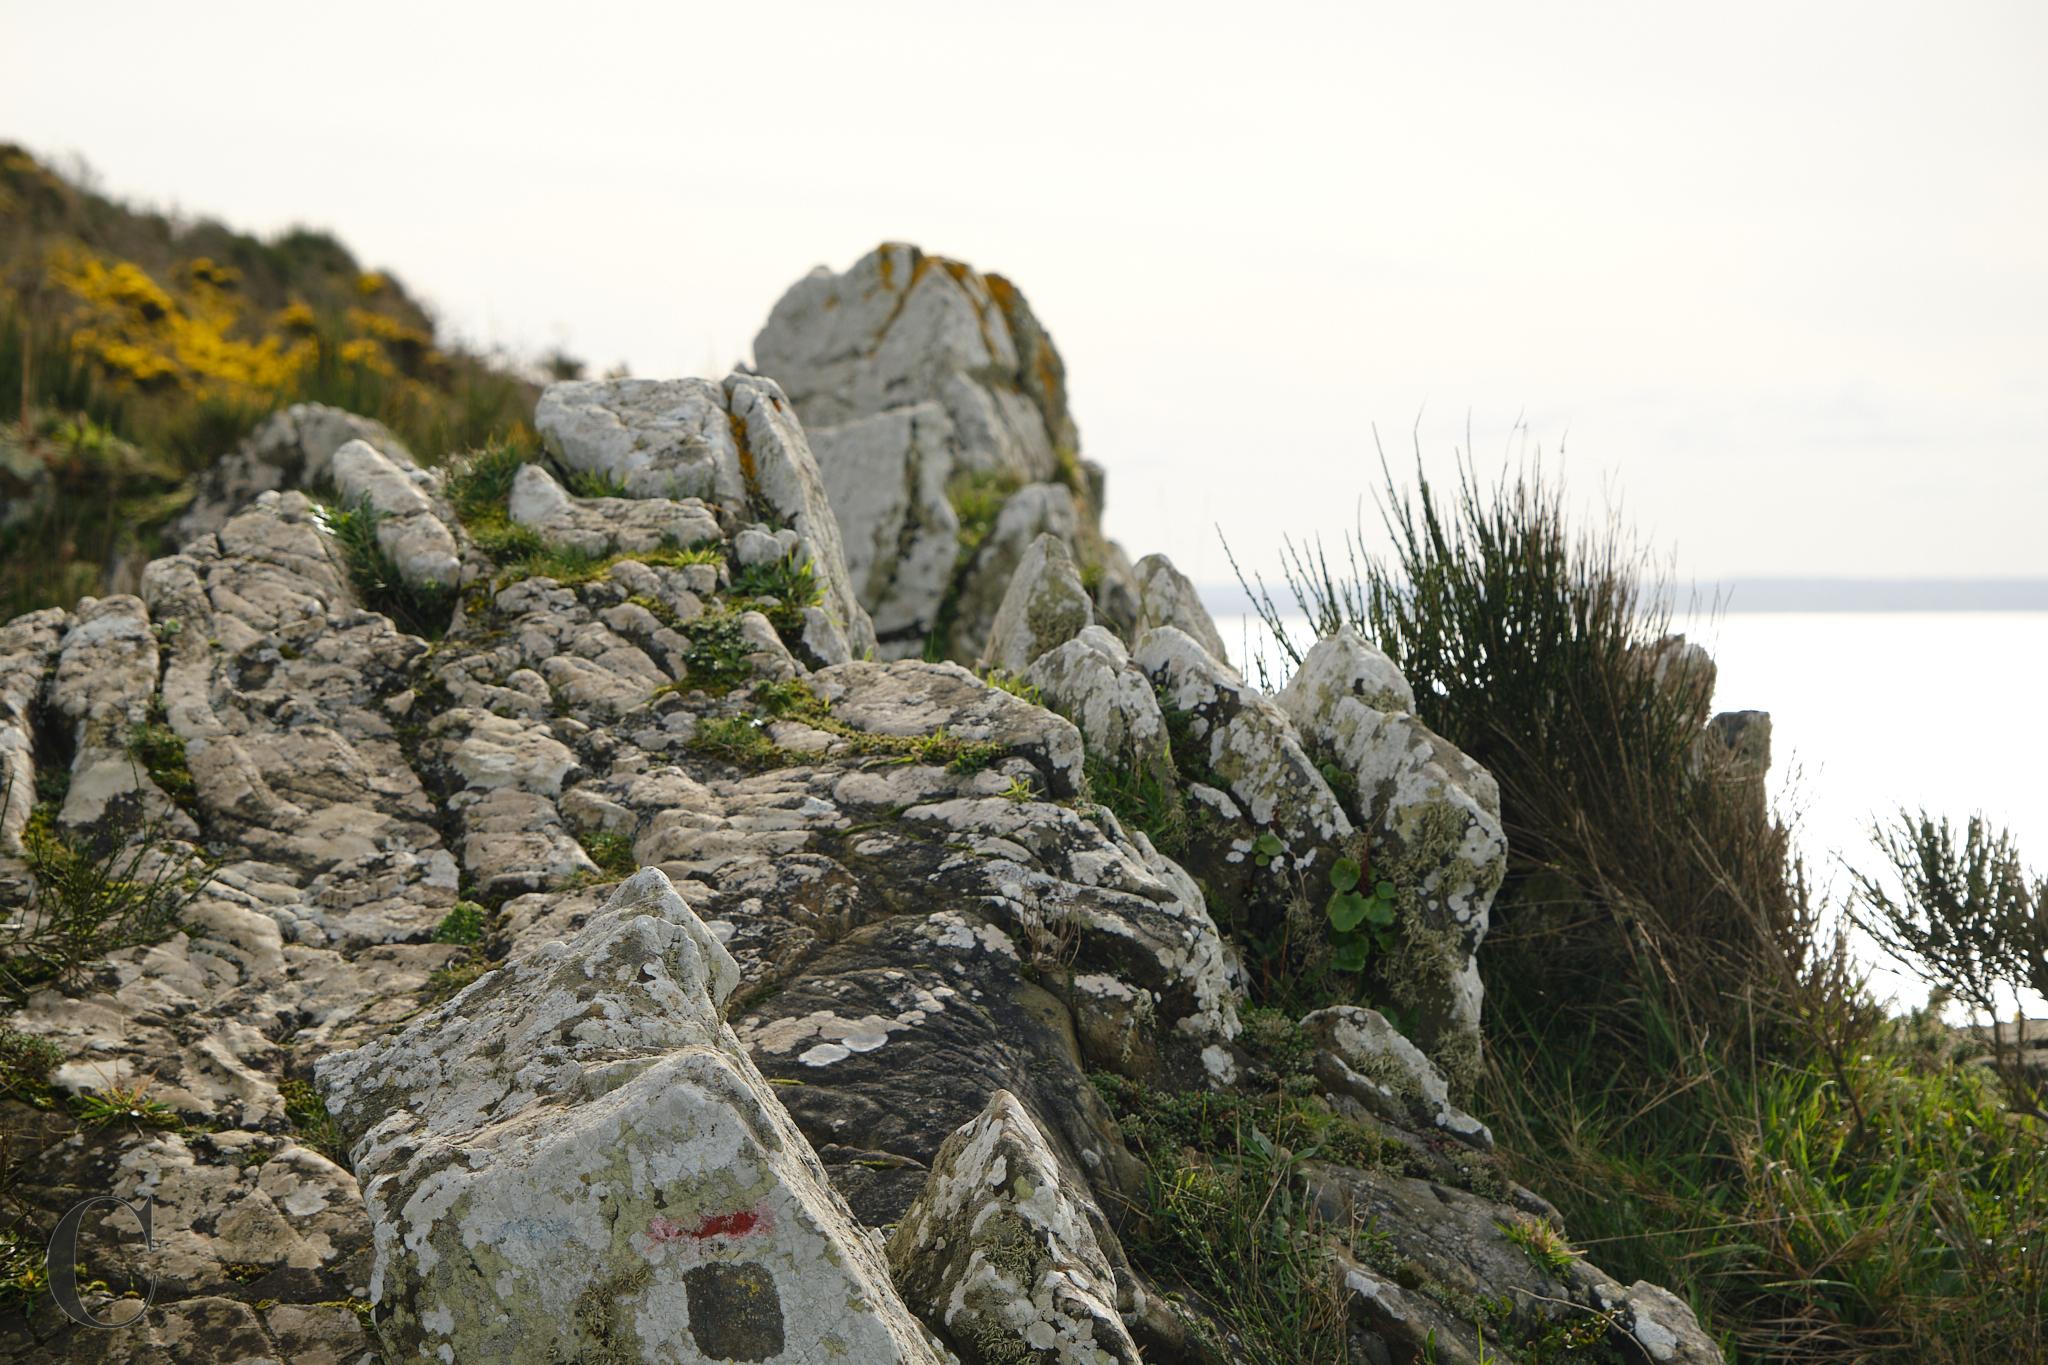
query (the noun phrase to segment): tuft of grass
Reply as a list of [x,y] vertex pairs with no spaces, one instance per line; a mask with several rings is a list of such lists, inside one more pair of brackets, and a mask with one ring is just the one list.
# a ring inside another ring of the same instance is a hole
[[431,940],[436,943],[469,946],[477,945],[482,939],[488,914],[485,907],[473,901],[459,901],[437,925]]
[[474,949],[469,949],[429,975],[426,985],[426,1005],[430,1008],[451,999],[469,985],[491,970],[493,965]]
[[1495,1226],[1507,1240],[1522,1250],[1534,1265],[1552,1275],[1561,1275],[1568,1271],[1579,1255],[1561,1233],[1545,1220],[1526,1214],[1519,1214],[1508,1219],[1496,1220]]
[[738,767],[764,769],[786,765],[790,759],[767,734],[759,717],[742,715],[738,716],[705,718],[699,722],[690,742],[694,750]]
[[983,674],[983,680],[991,686],[1038,706],[1044,706],[1043,694],[1039,687],[1016,674],[1001,668],[992,668]]
[[338,1164],[347,1165],[347,1150],[338,1125],[329,1112],[316,1087],[307,1079],[287,1078],[278,1083],[287,1116],[295,1126],[297,1139],[304,1146],[318,1152]]
[[1185,850],[1189,829],[1186,809],[1177,786],[1153,773],[1091,752],[1084,757],[1084,774],[1087,784],[1087,798],[1108,808],[1126,828],[1144,832],[1160,852],[1175,857]]
[[452,585],[416,586],[405,581],[378,541],[377,529],[382,517],[366,500],[349,509],[324,509],[320,519],[341,553],[351,584],[365,606],[390,618],[399,629],[424,638],[438,639],[448,626],[459,591]]
[[769,563],[742,566],[733,573],[731,586],[733,597],[752,599],[778,629],[785,632],[801,627],[803,609],[823,601],[823,586],[817,581],[811,561],[791,555]]
[[623,498],[629,494],[624,481],[603,472],[577,469],[566,469],[562,476],[564,485],[573,495],[583,498]]
[[597,830],[579,836],[579,843],[601,871],[608,876],[617,879],[628,877],[638,870],[632,836],[612,831]]
[[179,1117],[167,1104],[148,1098],[146,1085],[130,1087],[111,1086],[74,1097],[72,1104],[73,1112],[84,1126],[95,1128],[121,1123],[141,1128],[174,1128],[180,1125]]

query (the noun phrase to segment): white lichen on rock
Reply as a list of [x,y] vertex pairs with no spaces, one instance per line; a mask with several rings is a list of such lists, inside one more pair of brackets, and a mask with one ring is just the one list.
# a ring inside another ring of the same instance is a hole
[[1139,1352],[1117,1311],[1116,1282],[1083,1208],[1089,1197],[1064,1175],[1043,1134],[1015,1094],[998,1089],[983,1113],[948,1137],[936,1156],[925,1188],[907,1211],[888,1245],[891,1268],[908,1303],[939,1328],[967,1365],[1137,1365]]
[[817,1161],[721,1016],[739,969],[657,869],[625,881],[571,942],[554,942],[489,974],[397,1035],[321,1061],[316,1072],[331,1111],[347,1133],[376,1236],[372,1289],[385,1348],[397,1358],[626,1361],[935,1362],[940,1356],[891,1288],[878,1251],[832,1191]]

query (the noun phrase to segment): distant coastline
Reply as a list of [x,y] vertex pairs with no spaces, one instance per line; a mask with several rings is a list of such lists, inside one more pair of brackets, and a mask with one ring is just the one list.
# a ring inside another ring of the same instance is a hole
[[[1968,612],[2048,612],[2048,578],[1859,578],[1741,577],[1715,582],[1702,582],[1669,590],[1666,597],[1677,610],[1715,607],[1727,613]],[[1214,614],[1251,614],[1253,601],[1240,585],[1211,583],[1200,588],[1202,599]],[[1284,585],[1271,585],[1277,600],[1285,601]]]

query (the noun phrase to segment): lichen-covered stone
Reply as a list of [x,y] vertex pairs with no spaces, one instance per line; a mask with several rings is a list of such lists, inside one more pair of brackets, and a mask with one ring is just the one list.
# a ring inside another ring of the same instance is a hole
[[1228,665],[1229,657],[1225,644],[1193,584],[1165,555],[1154,553],[1141,558],[1133,568],[1133,582],[1137,598],[1133,634],[1133,639],[1156,627],[1171,626],[1190,636],[1216,659]]
[[896,1287],[927,1322],[931,1321],[967,1365],[1136,1365],[1140,1355],[1117,1311],[1115,1280],[1083,1208],[1089,1197],[1064,1172],[1031,1116],[1013,1094],[999,1089],[979,1116],[947,1138],[936,1156],[925,1188],[906,1212],[888,1246]]
[[1051,534],[1042,534],[1025,550],[993,621],[977,666],[981,669],[999,668],[1015,675],[1024,673],[1041,655],[1071,639],[1093,624],[1093,606],[1066,543]]
[[739,445],[721,387],[714,381],[694,378],[667,380],[629,378],[555,383],[542,392],[535,413],[535,426],[550,452],[570,468],[606,477],[634,497],[699,500],[724,505],[745,504],[747,492]]
[[562,1359],[936,1362],[938,1354],[893,1291],[879,1253],[832,1192],[820,1166],[721,1017],[739,972],[732,958],[657,870],[629,879],[569,943],[552,943],[499,969],[397,1036],[322,1061],[316,1070],[330,1109],[348,1134],[377,1239],[371,1288],[385,1349],[395,1356],[542,1362]]
[[1073,721],[1082,733],[1088,753],[1120,769],[1149,776],[1168,791],[1176,778],[1164,718],[1151,682],[1133,664],[1122,642],[1102,626],[1090,626],[1068,641],[1041,655],[1025,673],[1026,681],[1037,688],[1048,707]]
[[1505,874],[1507,848],[1500,822],[1498,788],[1486,771],[1407,712],[1382,710],[1372,703],[1401,699],[1364,641],[1345,628],[1313,647],[1279,701],[1304,736],[1351,778],[1365,838],[1369,875],[1392,884],[1396,894],[1398,947],[1380,969],[1397,1002],[1415,1011],[1417,1040],[1461,1091],[1474,1079],[1478,1062],[1481,986],[1475,955],[1488,929],[1491,904]]
[[1428,1058],[1375,1010],[1353,1006],[1336,1006],[1314,1011],[1299,1021],[1304,1034],[1317,1046],[1313,1072],[1341,1108],[1352,1106],[1402,1126],[1419,1122],[1481,1149],[1490,1150],[1494,1142],[1489,1128],[1451,1103],[1446,1080]]
[[515,478],[507,509],[511,521],[535,529],[546,543],[596,558],[615,553],[640,553],[665,546],[686,547],[719,539],[716,517],[697,500],[675,501],[662,498],[575,498],[539,464],[523,464]]

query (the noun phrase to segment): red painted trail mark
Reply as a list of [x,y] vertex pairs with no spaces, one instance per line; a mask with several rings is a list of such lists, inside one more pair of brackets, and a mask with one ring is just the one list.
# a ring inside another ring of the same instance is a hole
[[764,1213],[753,1210],[740,1210],[734,1212],[706,1215],[693,1226],[682,1226],[659,1214],[650,1222],[648,1234],[657,1244],[687,1239],[700,1241],[715,1237],[738,1237],[765,1230],[767,1219]]

